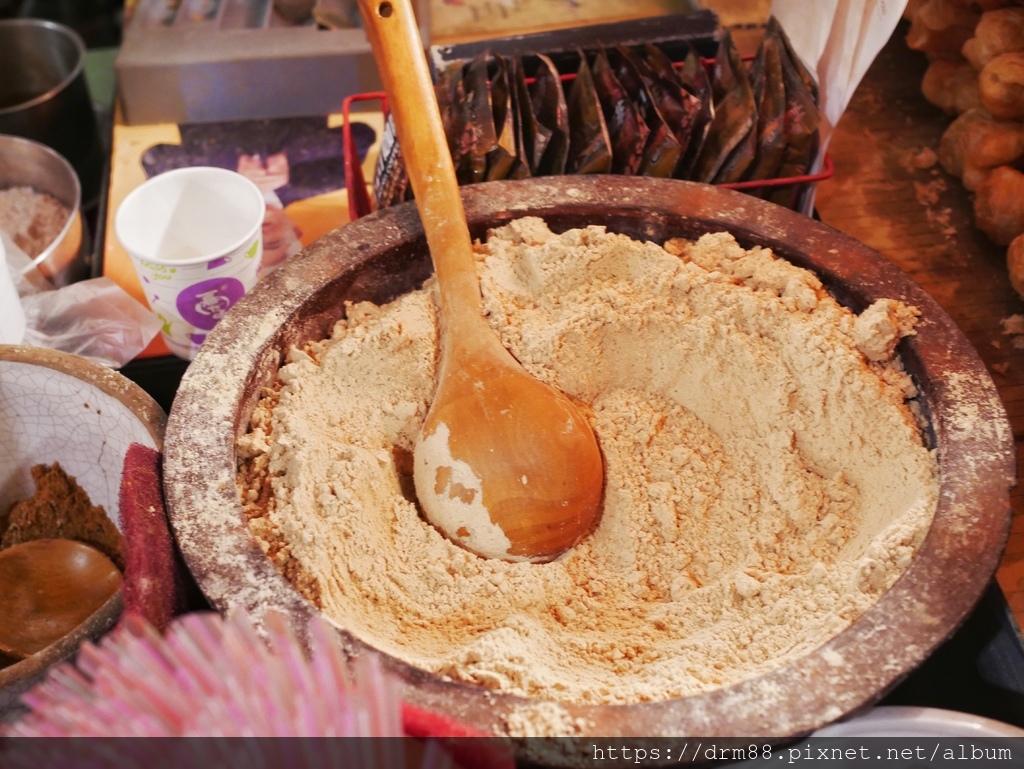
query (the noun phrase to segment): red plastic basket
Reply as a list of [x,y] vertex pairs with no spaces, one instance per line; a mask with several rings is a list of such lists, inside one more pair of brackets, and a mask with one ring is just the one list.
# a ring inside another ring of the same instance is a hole
[[[380,109],[383,114],[387,115],[387,98],[385,92],[369,92],[347,96],[343,101],[342,106],[345,177],[350,219],[354,220],[373,212],[374,204],[370,197],[352,134],[350,119],[352,105],[358,102],[377,101],[381,104]],[[822,169],[818,173],[761,180],[752,180],[715,185],[725,188],[749,192],[772,189],[792,188],[791,207],[798,210],[806,192],[813,184],[831,178],[834,168],[830,157],[826,154],[823,160]],[[574,80],[574,73],[560,76],[563,81]],[[706,68],[712,64],[712,60],[704,60]],[[748,60],[753,57],[744,57]]]

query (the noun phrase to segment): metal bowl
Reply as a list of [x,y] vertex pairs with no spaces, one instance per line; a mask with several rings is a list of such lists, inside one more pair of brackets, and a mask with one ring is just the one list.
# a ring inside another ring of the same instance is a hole
[[39,254],[32,259],[32,267],[58,288],[88,276],[89,267],[86,258],[81,211],[81,187],[75,171],[66,159],[48,146],[29,139],[0,134],[0,189],[25,186],[39,192],[51,195],[69,209],[69,216],[57,237]]
[[70,27],[52,21],[34,18],[0,19],[0,71],[5,75],[0,81],[0,133],[15,135],[35,140],[53,148],[69,161],[79,175],[83,192],[83,207],[89,209],[98,202],[104,163],[104,155],[96,116],[85,76],[86,46],[80,35]]
[[[926,439],[937,449],[941,470],[940,500],[933,524],[915,559],[888,592],[852,625],[819,648],[763,676],[688,698],[621,706],[564,706],[588,725],[582,736],[758,736],[782,738],[807,733],[879,698],[928,656],[967,617],[994,573],[1010,528],[1009,491],[1014,479],[1012,435],[998,394],[980,359],[956,325],[925,292],[879,254],[835,230],[787,210],[735,192],[685,182],[604,176],[568,177],[476,185],[462,189],[467,217],[474,237],[524,214],[542,216],[555,231],[596,223],[636,238],[657,241],[727,229],[745,246],[760,245],[817,274],[838,301],[858,311],[880,298],[897,298],[923,311],[918,333],[901,342],[900,354],[919,388],[921,406],[929,424]],[[219,610],[240,604],[258,616],[272,607],[300,621],[317,610],[294,590],[262,551],[244,521],[236,489],[236,438],[244,432],[261,387],[273,381],[288,347],[326,336],[347,300],[385,302],[419,285],[432,272],[416,209],[406,204],[367,216],[328,235],[282,266],[235,306],[212,333],[186,373],[170,414],[165,452],[165,488],[171,521],[183,554],[205,594]],[[388,664],[404,679],[409,702],[454,717],[484,731],[502,734],[504,716],[528,700],[442,679],[389,657]],[[353,654],[367,647],[340,630]]]

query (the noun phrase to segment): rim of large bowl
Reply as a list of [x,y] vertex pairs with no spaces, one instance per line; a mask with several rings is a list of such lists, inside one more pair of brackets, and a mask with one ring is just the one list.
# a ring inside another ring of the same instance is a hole
[[33,108],[52,98],[68,87],[83,70],[85,65],[86,47],[81,37],[71,28],[66,25],[50,20],[22,18],[0,20],[0,28],[7,27],[22,27],[41,28],[58,33],[72,42],[78,53],[78,59],[71,72],[67,75],[57,84],[45,92],[27,101],[5,108],[0,108],[0,116],[11,114]]
[[[932,525],[914,560],[891,588],[849,627],[815,650],[764,675],[690,697],[638,704],[590,706],[557,703],[594,727],[578,736],[610,736],[609,725],[617,725],[622,736],[742,736],[787,737],[807,733],[879,698],[921,662],[965,620],[987,586],[1007,540],[1010,521],[1009,492],[1015,477],[1013,436],[996,388],[975,350],[949,316],[913,281],[874,250],[819,222],[737,192],[681,181],[606,176],[566,177],[474,185],[461,190],[468,220],[476,229],[559,208],[561,220],[602,217],[602,222],[635,221],[634,236],[665,234],[663,230],[705,220],[734,233],[741,243],[767,245],[797,264],[813,269],[841,300],[860,309],[878,298],[894,298],[916,306],[923,312],[917,335],[901,341],[901,355],[922,391],[921,400],[939,455],[941,473],[940,502]],[[235,487],[235,432],[248,415],[240,413],[256,373],[278,363],[299,332],[289,326],[300,316],[299,309],[348,268],[386,250],[422,244],[422,229],[411,203],[366,216],[330,234],[282,266],[233,307],[208,338],[185,375],[170,414],[165,447],[165,491],[170,519],[184,557],[203,591],[219,611],[241,605],[258,617],[271,608],[301,620],[317,612],[265,556],[245,523]],[[541,702],[446,680],[383,654],[386,664],[406,679],[405,696],[416,705],[445,712],[487,732],[504,733],[501,717],[512,709]],[[339,628],[351,652],[360,654],[371,648]],[[226,388],[212,403],[208,394],[214,386]]]

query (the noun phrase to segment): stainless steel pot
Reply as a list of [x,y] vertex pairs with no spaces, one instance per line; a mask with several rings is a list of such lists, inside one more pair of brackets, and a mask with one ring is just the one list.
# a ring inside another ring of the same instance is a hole
[[59,287],[88,277],[90,268],[87,260],[81,208],[81,190],[78,177],[69,162],[54,150],[38,142],[16,136],[0,135],[0,189],[25,186],[54,197],[70,210],[70,215],[56,238],[39,254],[33,259],[33,267],[47,279]]
[[88,208],[98,202],[103,164],[103,153],[96,119],[84,74],[85,46],[77,32],[63,25],[39,19],[11,19],[0,22],[0,133],[26,137],[50,146],[66,158],[74,168],[81,182],[83,207]]

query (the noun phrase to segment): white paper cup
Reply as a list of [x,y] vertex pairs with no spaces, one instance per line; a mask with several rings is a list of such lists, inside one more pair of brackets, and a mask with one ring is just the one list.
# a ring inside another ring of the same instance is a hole
[[211,167],[195,167],[168,171],[145,182],[126,197],[116,213],[114,226],[117,237],[130,256],[150,307],[163,324],[162,334],[171,352],[190,361],[209,332],[233,304],[257,282],[262,259],[262,226],[266,209],[263,195],[254,183],[237,172]]

